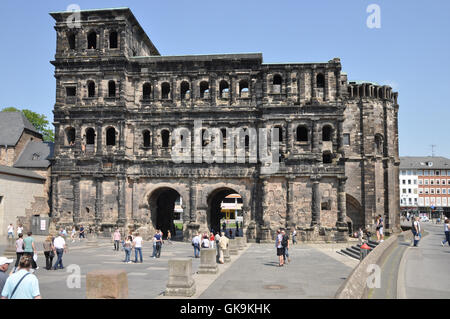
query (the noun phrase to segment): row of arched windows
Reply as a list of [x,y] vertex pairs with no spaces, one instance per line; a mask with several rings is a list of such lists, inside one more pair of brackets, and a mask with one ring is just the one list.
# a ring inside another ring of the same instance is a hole
[[[87,82],[88,93],[88,97],[91,98],[92,98],[96,97],[97,93],[96,86],[95,82],[90,80],[90,81]],[[111,98],[115,98],[117,96],[116,89],[116,82],[112,80],[111,79],[108,83],[108,94],[107,96]]]
[[[93,31],[92,31],[87,34],[87,49],[97,49],[97,32]],[[118,41],[118,32],[114,31],[110,31],[109,36],[109,48],[112,49],[117,49],[119,44]],[[75,50],[77,47],[77,41],[76,34],[72,32],[67,34],[67,39],[69,47],[71,50]]]

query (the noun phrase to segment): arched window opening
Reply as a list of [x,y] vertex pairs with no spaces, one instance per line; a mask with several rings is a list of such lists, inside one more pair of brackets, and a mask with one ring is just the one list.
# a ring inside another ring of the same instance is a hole
[[143,146],[146,147],[150,147],[150,131],[148,130],[144,130],[143,135]]
[[202,142],[202,146],[204,147],[208,145],[208,141],[205,135],[206,135],[205,132],[206,134],[206,129],[202,129],[201,134]]
[[116,31],[112,31],[110,34],[109,39],[110,49],[117,49],[118,47],[118,33]]
[[381,135],[377,134],[375,137],[375,150],[376,154],[380,155],[383,154],[383,137]]
[[190,93],[190,87],[188,82],[184,81],[181,84],[180,88],[181,94],[181,99],[184,100],[188,98]]
[[273,85],[282,85],[282,79],[281,75],[277,74],[275,76],[274,74],[273,81]]
[[95,97],[96,91],[95,83],[93,81],[89,81],[88,84],[88,97],[92,98]]
[[116,132],[115,128],[111,127],[107,129],[106,134],[106,145],[109,146],[115,146],[116,144]]
[[93,128],[90,128],[86,129],[86,144],[89,145],[94,145],[95,143],[95,132]]
[[74,146],[75,144],[75,137],[76,133],[75,128],[71,127],[66,129],[66,142],[68,146]]
[[298,126],[297,129],[296,140],[299,142],[308,142],[308,130],[306,126]]
[[249,143],[250,145],[249,140],[249,136],[247,133],[245,136],[245,148],[248,149],[249,147]]
[[329,152],[324,152],[323,155],[323,163],[326,164],[331,164],[332,162],[332,154]]
[[249,87],[248,82],[245,80],[241,80],[239,83],[239,88],[240,96],[243,97],[248,97]]
[[161,87],[162,99],[169,99],[170,89],[170,84],[166,82],[162,83]]
[[116,86],[115,82],[111,80],[111,81],[108,82],[108,96],[111,97],[116,97]]
[[88,34],[88,47],[86,48],[91,49],[97,49],[97,35],[95,31],[93,31]]
[[327,125],[325,125],[322,129],[322,141],[331,141],[332,139],[332,130],[331,126]]
[[220,97],[223,98],[227,98],[228,96],[229,89],[229,85],[227,81],[223,80],[222,80],[219,85]]
[[149,83],[144,83],[143,86],[143,99],[145,100],[149,100],[151,96],[151,84]]
[[209,89],[209,83],[205,81],[202,81],[200,84],[200,97],[202,98],[206,98],[208,97]]
[[325,78],[323,74],[321,73],[320,72],[317,76],[316,80],[317,86],[317,88],[324,88],[325,86]]
[[161,133],[162,142],[162,146],[163,148],[167,148],[169,147],[170,135],[169,131],[167,130],[163,130]]
[[281,126],[276,126],[273,128],[278,130],[278,132],[279,142],[283,142],[283,131]]
[[75,50],[76,48],[76,38],[75,34],[71,33],[68,35],[68,39],[69,47],[71,50]]
[[222,128],[221,131],[223,144],[226,144],[226,140],[227,136],[226,128]]

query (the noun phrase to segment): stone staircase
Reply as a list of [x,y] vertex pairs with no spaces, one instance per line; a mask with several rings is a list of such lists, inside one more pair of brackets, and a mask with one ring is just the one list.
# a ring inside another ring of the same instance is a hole
[[[359,244],[343,249],[337,252],[342,255],[354,258],[358,260],[360,260],[360,248],[361,244]],[[370,239],[367,243],[367,245],[372,249],[368,252],[370,253],[378,244],[378,243],[371,240]]]

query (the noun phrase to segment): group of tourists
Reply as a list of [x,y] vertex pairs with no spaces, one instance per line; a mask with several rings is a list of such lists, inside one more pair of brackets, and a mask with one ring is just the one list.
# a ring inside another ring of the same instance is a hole
[[[7,238],[10,239],[10,238],[13,239],[15,238],[14,233],[14,227],[12,223],[8,225],[7,232]],[[16,231],[17,237],[21,234],[23,233],[23,225],[21,224],[19,224]]]
[[224,252],[228,247],[229,243],[229,239],[224,231],[219,234],[218,232],[215,234],[212,232],[197,233],[192,239],[191,243],[194,249],[194,258],[199,258],[201,249],[207,249],[212,248],[212,249],[216,248],[217,252],[217,256],[220,264],[224,264]]

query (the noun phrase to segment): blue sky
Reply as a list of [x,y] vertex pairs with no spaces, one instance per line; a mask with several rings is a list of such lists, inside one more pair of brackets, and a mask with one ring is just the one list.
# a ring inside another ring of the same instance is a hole
[[[349,80],[364,80],[393,86],[399,93],[400,112],[399,116],[400,156],[431,155],[431,144],[436,144],[435,155],[450,157],[450,133],[446,123],[450,123],[450,104],[448,95],[450,88],[450,0],[421,1],[391,0],[386,1],[342,0],[281,0],[277,1],[255,0],[206,1],[202,0],[181,1],[169,0],[162,1],[88,0],[42,0],[38,1],[2,0],[0,15],[0,108],[11,106],[26,108],[45,114],[52,120],[52,110],[55,98],[54,68],[49,62],[53,59],[56,42],[53,19],[47,13],[53,11],[65,11],[70,4],[77,4],[83,9],[121,7],[130,7],[146,32],[163,55],[251,52],[263,52],[264,62],[297,62],[326,61],[340,56],[344,72],[348,72]],[[366,25],[368,4],[379,4],[381,11],[381,29],[369,29]]]

